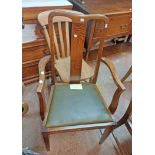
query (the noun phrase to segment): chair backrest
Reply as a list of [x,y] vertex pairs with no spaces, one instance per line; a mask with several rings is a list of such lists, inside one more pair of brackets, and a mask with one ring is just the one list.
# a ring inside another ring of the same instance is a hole
[[[52,21],[53,27],[53,34],[54,40],[55,52],[55,58],[58,59],[65,57],[71,56],[70,55],[70,30],[69,26],[72,21],[72,19],[65,16],[54,16],[53,19],[53,23]],[[49,14],[54,11],[53,10],[47,11],[46,11],[39,14],[38,16],[38,20],[40,24],[43,28],[46,40],[48,44],[48,45],[50,49],[50,37],[48,31],[48,24],[49,26],[48,20]],[[73,13],[73,12],[77,14],[82,15],[82,13],[74,11],[68,11],[70,10],[66,11],[69,12]]]
[[[103,46],[104,34],[104,30],[107,26],[108,22],[108,18],[103,15],[85,15],[82,13],[76,11],[66,10],[49,10],[51,11],[46,11],[39,14],[38,16],[38,20],[42,27],[43,27],[46,39],[51,53],[52,61],[53,62],[57,59],[61,59],[61,58],[70,56],[71,57],[70,70],[70,82],[73,83],[79,83],[80,81],[81,74],[81,70],[83,54],[85,38],[87,25],[88,21],[93,20],[97,23],[99,22],[101,24],[95,24],[99,26],[95,29],[94,36],[95,38],[100,40],[100,45],[98,53],[98,61],[102,55]],[[55,74],[54,63],[52,63],[51,66],[52,75],[52,79],[55,81]],[[99,61],[96,66],[95,75],[97,76],[98,71],[99,67]]]

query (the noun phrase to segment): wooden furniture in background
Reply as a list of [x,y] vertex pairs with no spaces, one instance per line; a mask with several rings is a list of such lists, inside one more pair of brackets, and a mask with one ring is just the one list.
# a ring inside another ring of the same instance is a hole
[[[23,33],[23,37],[22,52],[22,79],[25,84],[37,81],[38,79],[39,74],[38,73],[38,64],[40,59],[48,54],[47,44],[44,38],[37,38],[37,36],[35,33],[35,24],[26,24],[23,30],[22,35]],[[46,73],[47,75],[50,73]]]
[[[48,20],[48,15],[49,15],[51,11],[47,11],[43,12],[38,15],[38,20],[40,24],[43,28],[46,40],[48,44],[49,49],[50,47],[50,39],[48,29],[48,27],[52,27],[53,29],[52,35],[54,36],[54,42],[55,52],[54,56],[55,60],[55,68],[59,75],[61,80],[68,83],[70,80],[70,29],[69,25],[73,22],[72,21],[70,18],[64,17],[55,17],[53,21],[53,23],[49,23]],[[82,67],[81,76],[81,80],[85,80],[90,79],[93,77],[94,73],[93,69],[83,60],[82,61]],[[72,13],[75,12],[76,14],[83,15],[82,13],[74,11],[69,11],[71,10],[67,11]],[[75,34],[75,37],[77,37],[77,34]],[[55,32],[58,31],[58,33]]]
[[56,9],[67,9],[71,10],[72,8],[71,2],[70,4],[67,0],[60,0],[62,1],[56,0],[33,0],[29,1],[27,0],[23,0],[22,3],[22,14],[24,22],[25,23],[29,24],[36,23],[37,23],[37,18],[38,14],[44,11]]
[[[42,130],[42,134],[45,142],[46,149],[50,151],[49,135],[54,133],[74,131],[81,130],[87,130],[105,128],[105,131],[102,136],[99,143],[101,144],[105,140],[115,127],[117,123],[112,120],[111,113],[111,109],[115,112],[118,103],[119,97],[125,88],[117,76],[115,68],[111,62],[111,61],[105,58],[101,58],[102,54],[105,26],[108,22],[108,20],[105,16],[101,15],[86,15],[75,12],[63,10],[54,10],[50,12],[48,20],[50,24],[51,23],[58,18],[65,18],[72,21],[71,32],[71,39],[70,78],[70,84],[55,84],[55,67],[54,63],[55,53],[56,50],[54,46],[53,23],[48,26],[49,31],[50,45],[50,49],[51,55],[45,57],[40,60],[39,65],[39,82],[37,92],[39,98],[40,104],[40,115],[43,122]],[[85,41],[86,27],[89,20],[95,20],[102,23],[102,27],[97,31],[95,31],[95,36],[100,42],[97,61],[95,69],[95,74],[92,81],[89,81],[89,83],[82,83],[80,85],[82,64],[84,41]],[[96,85],[96,81],[97,79],[100,62],[102,62],[109,68],[115,83],[118,88],[114,98],[109,109],[107,107],[105,102]],[[50,96],[48,100],[48,105],[46,106],[44,95],[45,75],[45,66],[51,59],[51,72],[52,84],[51,89]],[[73,89],[70,88],[76,84],[83,87],[79,90]]]
[[82,0],[85,2],[83,3],[82,3],[78,0],[68,0],[73,3],[73,9],[77,10],[77,11],[81,10],[80,11],[86,14],[101,14],[106,15],[109,19],[109,24],[106,30],[105,31],[105,38],[111,38],[120,36],[125,35],[127,35],[131,33],[132,9],[132,1],[130,0],[116,0],[118,1],[113,0],[109,1],[110,0],[96,0],[98,1],[90,0]]
[[[107,26],[107,28],[104,33],[105,33],[105,40],[123,36],[128,36],[132,34],[132,1],[130,0],[106,0],[69,0],[73,5],[73,10],[81,11],[82,12],[86,14],[101,14],[106,15],[109,19],[109,23]],[[93,34],[94,33],[94,29],[103,26],[101,25],[96,25],[96,28],[94,24],[94,23],[91,22],[90,25],[91,25],[88,31],[87,39],[86,44],[87,54],[91,51],[97,48],[98,48],[98,43],[95,38]]]
[[[40,12],[48,10],[62,8],[71,10],[72,8],[72,4],[66,0],[56,1],[58,0],[52,0],[43,1],[39,0],[31,1],[24,0],[23,2],[23,6],[22,10],[23,14],[22,13],[23,19],[24,28],[22,31],[22,79],[25,84],[33,83],[34,82],[38,81],[39,74],[38,71],[38,64],[40,59],[45,56],[49,54],[48,51],[48,46],[46,40],[45,40],[43,31],[41,27],[37,21],[37,17]],[[46,73],[47,79],[50,75],[50,71],[47,71]]]

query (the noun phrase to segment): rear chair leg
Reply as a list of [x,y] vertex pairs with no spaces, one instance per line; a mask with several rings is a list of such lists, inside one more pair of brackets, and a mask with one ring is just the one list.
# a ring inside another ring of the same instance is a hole
[[105,129],[104,133],[103,133],[99,142],[99,144],[102,144],[110,134],[113,130],[113,127],[109,127]]
[[88,61],[89,53],[88,49],[87,51],[86,49],[86,54],[85,59],[86,63]]
[[49,136],[47,132],[42,132],[43,137],[45,144],[46,150],[49,151],[50,151],[50,145]]

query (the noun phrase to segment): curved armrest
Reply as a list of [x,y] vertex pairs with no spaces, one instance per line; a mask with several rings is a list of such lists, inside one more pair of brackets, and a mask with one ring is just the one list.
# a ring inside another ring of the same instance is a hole
[[41,93],[43,89],[45,81],[45,68],[51,57],[49,54],[48,56],[46,56],[42,58],[41,59],[39,62],[39,83],[37,89],[37,93]]
[[122,90],[123,92],[126,88],[125,87],[119,78],[116,71],[115,67],[111,61],[109,59],[105,58],[101,58],[101,62],[103,62],[109,69],[112,75],[114,81],[118,88]]

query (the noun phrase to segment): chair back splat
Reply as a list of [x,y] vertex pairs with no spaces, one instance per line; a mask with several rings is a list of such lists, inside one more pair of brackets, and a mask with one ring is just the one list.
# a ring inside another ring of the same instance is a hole
[[[42,13],[39,14],[38,19],[39,22],[43,28],[44,29],[45,37],[47,41],[50,51],[52,59],[51,67],[52,75],[52,80],[55,81],[55,69],[53,61],[54,62],[55,62],[60,59],[66,57],[70,57],[70,83],[80,83],[82,62],[83,56],[85,38],[87,25],[88,21],[92,20],[96,23],[101,22],[100,27],[97,28],[93,34],[95,38],[99,40],[101,42],[100,47],[98,53],[98,59],[99,61],[102,55],[104,35],[104,30],[106,27],[108,23],[108,19],[106,16],[102,15],[95,14],[93,15],[85,15],[82,13],[74,11],[66,10],[52,10],[50,11],[46,11]],[[99,62],[98,60],[97,62],[93,82],[95,83],[96,82],[99,66]],[[98,25],[100,24],[95,24]]]

